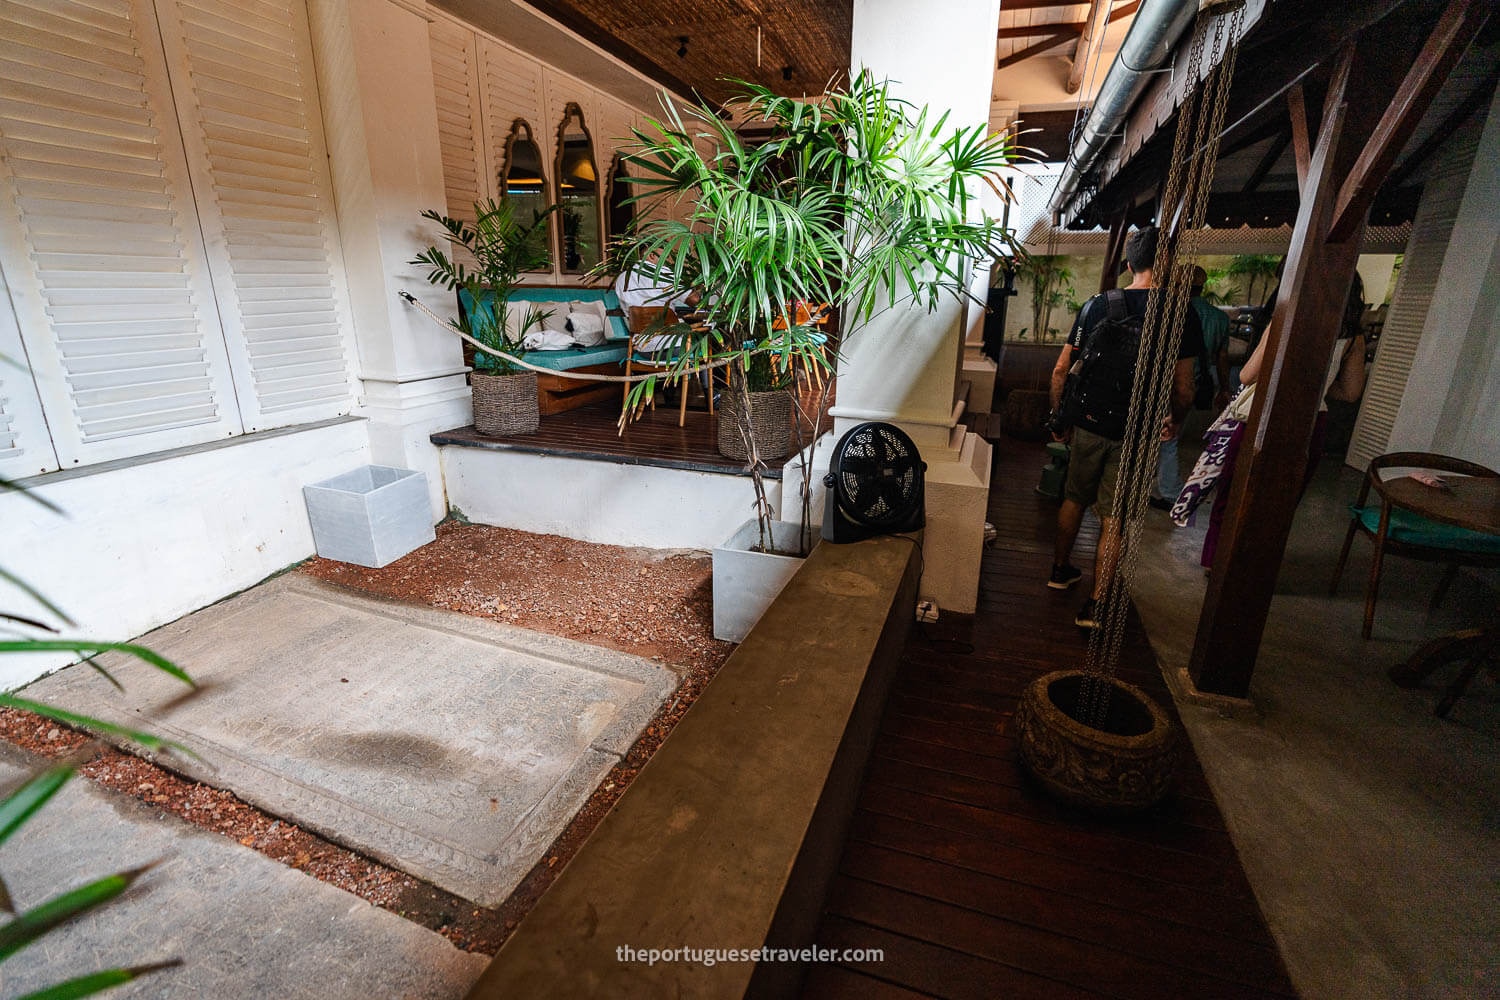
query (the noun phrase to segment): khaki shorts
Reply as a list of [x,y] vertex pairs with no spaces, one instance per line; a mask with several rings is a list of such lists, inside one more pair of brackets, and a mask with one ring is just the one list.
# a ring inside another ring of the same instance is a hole
[[1071,440],[1068,471],[1063,493],[1064,498],[1087,507],[1097,503],[1099,517],[1112,517],[1122,442],[1109,439],[1080,427],[1074,427]]

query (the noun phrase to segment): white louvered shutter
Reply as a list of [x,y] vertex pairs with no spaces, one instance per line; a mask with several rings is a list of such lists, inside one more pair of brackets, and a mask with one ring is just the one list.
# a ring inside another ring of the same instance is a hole
[[156,0],[205,241],[246,430],[260,430],[345,414],[353,409],[352,334],[304,0]]
[[487,164],[482,122],[477,42],[474,32],[439,17],[430,23],[430,39],[447,210],[451,217],[473,222],[473,203],[496,195],[496,183]]
[[[550,200],[555,148],[556,123],[547,124],[542,65],[533,58],[486,38],[475,36],[483,127],[483,150],[488,167],[487,182],[492,196],[500,197],[498,174],[505,161],[505,146],[517,119],[525,121],[542,156],[542,174]],[[531,274],[556,275],[556,225],[548,224],[553,238],[553,268]]]
[[222,438],[240,431],[229,368],[194,215],[188,178],[153,12],[146,0],[0,0],[0,257],[58,457],[66,467]]
[[0,477],[12,480],[57,469],[59,465],[48,432],[33,378],[27,369],[26,359],[3,270],[0,270]]
[[[479,78],[483,109],[484,145],[486,158],[496,174],[503,165],[505,145],[516,119],[525,119],[542,153],[544,174],[550,179],[555,150],[549,132],[555,135],[557,122],[547,122],[541,63],[514,50],[485,38],[478,38]],[[489,178],[490,189],[498,196],[498,177]]]
[[1387,452],[1432,302],[1438,291],[1438,281],[1479,143],[1483,116],[1476,116],[1453,134],[1432,162],[1392,297],[1345,460],[1350,466],[1364,470],[1371,459]]

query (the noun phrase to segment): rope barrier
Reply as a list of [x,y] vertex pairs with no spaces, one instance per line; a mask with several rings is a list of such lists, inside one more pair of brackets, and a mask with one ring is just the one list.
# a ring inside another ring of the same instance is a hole
[[[490,347],[445,321],[411,293],[401,289],[397,294],[449,333],[455,334],[478,350],[504,360],[520,368],[538,373],[572,380],[614,383],[632,383],[667,377],[675,379],[723,367],[739,360],[740,354],[679,371],[667,372],[651,372],[638,375],[610,375],[597,373],[562,371],[534,364],[506,352]],[[786,353],[786,348],[750,348],[745,353]]]

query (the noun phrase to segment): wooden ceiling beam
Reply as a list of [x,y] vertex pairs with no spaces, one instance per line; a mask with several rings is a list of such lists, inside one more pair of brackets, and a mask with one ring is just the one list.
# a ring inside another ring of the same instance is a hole
[[1081,86],[1088,64],[1089,55],[1094,46],[1101,38],[1110,15],[1111,0],[1092,0],[1091,8],[1074,51],[1068,75],[1065,82],[1065,91],[1070,94],[1077,93]]
[[1066,32],[1073,34],[1079,34],[1085,30],[1088,22],[1054,22],[1007,26],[998,29],[997,37],[1001,39],[1031,37]]
[[1497,67],[1468,97],[1443,120],[1423,142],[1392,171],[1384,184],[1387,189],[1398,188],[1461,126],[1477,111],[1488,106],[1500,81],[1500,67]]
[[1073,6],[1080,6],[1089,0],[1003,0],[1001,9],[1005,12],[1034,9],[1043,9]]
[[1345,239],[1365,216],[1376,193],[1384,182],[1392,166],[1466,48],[1493,11],[1492,0],[1451,0],[1443,12],[1340,188],[1329,233],[1332,241]]
[[1035,43],[1015,51],[997,61],[997,70],[1002,69],[1031,57],[1045,52],[1074,39],[1076,33],[1072,31],[1064,31],[1052,34]]
[[1290,131],[1282,134],[1275,139],[1255,168],[1242,189],[1242,193],[1250,194],[1255,192],[1273,167],[1281,158],[1287,147],[1292,142],[1292,135]]

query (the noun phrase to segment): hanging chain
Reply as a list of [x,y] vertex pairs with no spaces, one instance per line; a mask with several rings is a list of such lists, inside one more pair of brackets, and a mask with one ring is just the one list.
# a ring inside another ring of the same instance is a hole
[[[1218,57],[1206,78],[1185,97],[1179,111],[1170,164],[1158,212],[1162,232],[1153,263],[1154,282],[1148,301],[1111,513],[1118,532],[1115,568],[1097,609],[1098,627],[1091,633],[1086,663],[1090,676],[1081,693],[1080,714],[1085,722],[1099,726],[1106,715],[1113,686],[1103,680],[1117,672],[1128,615],[1130,585],[1141,546],[1146,502],[1157,476],[1161,428],[1171,412],[1171,396],[1196,257],[1201,241],[1243,15],[1243,4],[1227,16],[1200,14],[1188,55],[1187,79],[1197,81],[1205,48],[1212,29],[1211,57]],[[1175,227],[1166,212],[1179,211]],[[1111,538],[1101,532],[1101,551]],[[1175,248],[1167,233],[1178,233]]]

